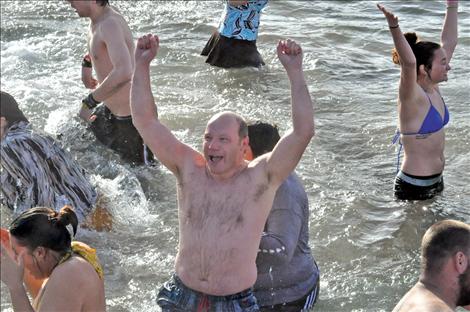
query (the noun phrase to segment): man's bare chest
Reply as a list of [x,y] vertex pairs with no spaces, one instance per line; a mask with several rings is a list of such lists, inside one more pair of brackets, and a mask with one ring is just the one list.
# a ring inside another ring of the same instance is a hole
[[261,212],[265,197],[268,187],[262,183],[256,183],[247,179],[242,179],[231,183],[219,185],[210,181],[192,181],[179,185],[180,189],[180,200],[179,205],[181,221],[185,224],[195,227],[201,228],[208,227],[214,224],[229,231],[235,228],[243,227],[248,219],[252,218],[254,213]]

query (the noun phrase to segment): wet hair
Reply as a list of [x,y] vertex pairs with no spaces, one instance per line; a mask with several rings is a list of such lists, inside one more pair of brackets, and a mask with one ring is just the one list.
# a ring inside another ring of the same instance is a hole
[[103,6],[109,5],[109,0],[96,0],[96,3],[99,5],[105,7]]
[[256,157],[269,152],[273,150],[274,146],[276,145],[280,138],[279,132],[277,126],[259,121],[249,124],[248,127],[249,144],[253,153],[253,156]]
[[9,94],[1,90],[0,109],[0,117],[4,117],[10,125],[22,121],[30,123],[24,115],[15,99]]
[[[416,33],[412,32],[412,33],[408,32],[404,34],[404,35],[414,54],[416,59],[416,64],[417,74],[419,74],[419,66],[423,64],[425,68],[429,70],[431,69],[435,51],[442,47],[440,45],[434,42],[426,41],[420,41]],[[392,51],[392,59],[395,64],[400,64],[399,55],[395,48]]]
[[33,250],[40,246],[62,253],[66,252],[70,250],[72,237],[66,226],[70,224],[73,229],[73,236],[77,232],[78,220],[76,215],[70,206],[65,206],[57,212],[50,208],[40,207],[33,208],[26,211],[19,215],[11,224],[9,230],[10,234],[16,238],[22,246],[26,246],[28,249]]
[[435,273],[439,271],[444,263],[448,258],[453,256],[460,251],[469,257],[470,243],[470,225],[464,223],[459,221],[449,220],[445,220],[436,223],[429,228],[423,237],[421,248],[421,268],[423,272],[430,273]]

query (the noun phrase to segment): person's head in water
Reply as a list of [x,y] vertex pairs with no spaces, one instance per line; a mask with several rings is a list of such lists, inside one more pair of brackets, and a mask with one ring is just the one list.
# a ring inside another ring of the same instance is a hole
[[245,157],[247,160],[251,160],[261,155],[272,151],[275,146],[280,138],[279,132],[277,126],[259,121],[257,121],[248,125],[249,147]]
[[[416,33],[412,32],[404,33],[404,35],[411,48],[416,59],[416,67],[418,78],[421,76],[427,77],[431,82],[436,83],[447,81],[447,73],[450,69],[447,58],[446,51],[438,43],[427,41],[420,41]],[[400,64],[399,56],[395,48],[392,52],[392,59],[395,64]]]
[[24,115],[15,99],[9,94],[1,90],[0,109],[0,137],[3,137],[7,129],[14,124],[22,121],[29,122],[27,118]]
[[22,255],[25,267],[37,278],[45,278],[49,276],[54,268],[65,254],[71,250],[71,241],[77,230],[78,220],[73,210],[70,206],[64,206],[59,213],[50,208],[40,207],[32,208],[20,214],[11,224],[9,229],[11,246],[14,252],[16,259]]
[[230,177],[240,169],[244,164],[244,158],[245,151],[248,145],[248,132],[247,125],[244,119],[236,113],[230,112],[223,112],[213,116],[209,121],[205,130],[203,144],[203,153],[206,160],[208,170],[213,175],[223,179]]
[[[436,223],[428,229],[423,237],[421,247],[421,263],[422,279],[432,278],[441,274],[450,272],[454,274],[458,283],[455,306],[464,306],[470,304],[470,225],[464,223],[459,221],[449,220],[445,220]],[[446,266],[450,266],[450,271],[446,271]],[[447,288],[447,285],[442,286]]]

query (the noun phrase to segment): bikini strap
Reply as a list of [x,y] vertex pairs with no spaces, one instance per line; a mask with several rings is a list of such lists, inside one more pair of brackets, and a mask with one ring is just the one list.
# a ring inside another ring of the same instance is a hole
[[397,155],[396,171],[397,173],[399,172],[400,162],[400,156],[403,146],[401,142],[401,137],[400,139],[401,134],[399,129],[397,127],[397,129],[394,136],[392,140],[392,145],[396,144],[397,142],[399,145],[399,149]]
[[59,260],[55,267],[56,267],[68,260],[72,255],[72,251],[67,251],[65,255]]

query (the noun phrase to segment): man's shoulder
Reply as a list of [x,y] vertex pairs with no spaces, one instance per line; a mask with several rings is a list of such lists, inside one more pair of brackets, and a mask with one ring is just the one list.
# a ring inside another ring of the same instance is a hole
[[128,26],[126,21],[122,15],[117,12],[114,11],[113,13],[108,15],[100,24],[100,30],[103,31],[109,31],[118,29],[127,30]]
[[453,311],[448,305],[435,295],[431,292],[416,285],[402,298],[402,299],[397,305],[392,312],[449,312]]
[[267,163],[268,156],[267,154],[263,154],[263,155],[257,157],[248,163],[247,168],[251,170],[256,169],[261,169],[262,167],[266,167]]

